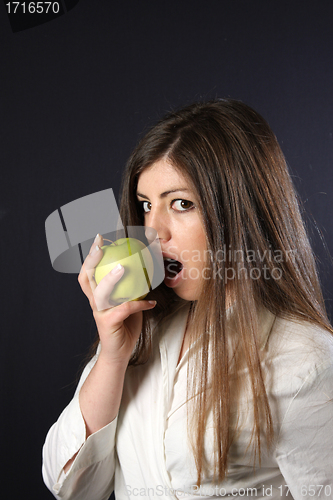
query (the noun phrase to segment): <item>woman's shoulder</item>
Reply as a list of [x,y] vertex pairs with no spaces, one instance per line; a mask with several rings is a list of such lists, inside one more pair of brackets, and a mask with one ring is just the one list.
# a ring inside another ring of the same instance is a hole
[[311,380],[320,377],[325,373],[329,373],[333,374],[333,334],[319,325],[303,320],[297,318],[275,317],[269,333],[268,333],[265,345],[263,349],[265,353],[265,364],[268,366],[274,366],[275,373],[285,385],[292,384],[299,387],[307,380]]
[[282,350],[287,351],[292,351],[296,350],[302,352],[306,352],[310,351],[317,355],[321,352],[325,355],[329,356],[333,356],[333,334],[323,327],[318,324],[309,321],[294,317],[283,317],[275,316],[274,321],[268,341],[274,344]]

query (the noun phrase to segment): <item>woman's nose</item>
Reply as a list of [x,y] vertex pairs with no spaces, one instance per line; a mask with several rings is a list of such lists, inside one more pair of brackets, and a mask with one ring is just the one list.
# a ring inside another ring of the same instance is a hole
[[147,215],[145,221],[146,231],[145,229],[146,236],[149,241],[153,241],[157,239],[167,241],[171,238],[171,233],[168,221],[168,216],[165,214],[163,214],[159,211],[155,211],[151,210]]
[[157,233],[157,232],[154,228],[145,226],[145,235],[149,243],[150,244],[156,240],[158,236]]

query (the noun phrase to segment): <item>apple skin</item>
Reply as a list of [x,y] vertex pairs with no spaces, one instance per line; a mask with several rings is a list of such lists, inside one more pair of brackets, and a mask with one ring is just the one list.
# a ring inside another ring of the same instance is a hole
[[147,294],[147,285],[149,287],[152,280],[154,267],[152,258],[148,249],[144,253],[145,258],[143,262],[140,252],[148,248],[140,241],[134,238],[122,238],[109,245],[102,246],[103,256],[101,260],[95,269],[95,280],[97,284],[119,263],[123,266],[125,270],[123,275],[120,280],[116,284],[110,296],[110,301],[117,305],[127,301],[143,299]]

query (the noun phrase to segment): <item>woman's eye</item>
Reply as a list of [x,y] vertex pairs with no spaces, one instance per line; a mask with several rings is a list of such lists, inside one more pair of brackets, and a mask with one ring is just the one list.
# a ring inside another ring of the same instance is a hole
[[194,203],[188,200],[178,199],[179,200],[174,200],[172,204],[172,208],[178,211],[185,211],[189,210],[194,207]]
[[143,201],[142,203],[143,211],[145,212],[149,212],[151,209],[151,203],[147,201]]

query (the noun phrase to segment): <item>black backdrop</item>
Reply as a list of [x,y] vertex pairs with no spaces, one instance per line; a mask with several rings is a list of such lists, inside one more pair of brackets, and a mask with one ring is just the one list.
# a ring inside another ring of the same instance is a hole
[[328,309],[332,318],[333,282],[332,267],[319,233],[324,236],[328,250],[333,248],[332,212],[333,161],[333,69],[333,4],[331,0],[296,1],[274,0],[130,1],[80,0],[72,10],[52,21],[30,29],[12,32],[4,2],[0,7],[1,190],[0,207],[2,289],[1,298],[1,475],[2,498],[52,498],[41,480],[41,450],[46,432],[73,394],[76,378],[95,332],[88,303],[79,288],[76,276],[57,273],[52,269],[46,244],[44,224],[48,215],[62,205],[86,195],[111,187],[117,196],[123,166],[138,137],[166,110],[201,98],[230,97],[242,100],[257,109],[269,122],[281,144],[306,211],[306,218],[312,242],[319,259],[321,278]]

